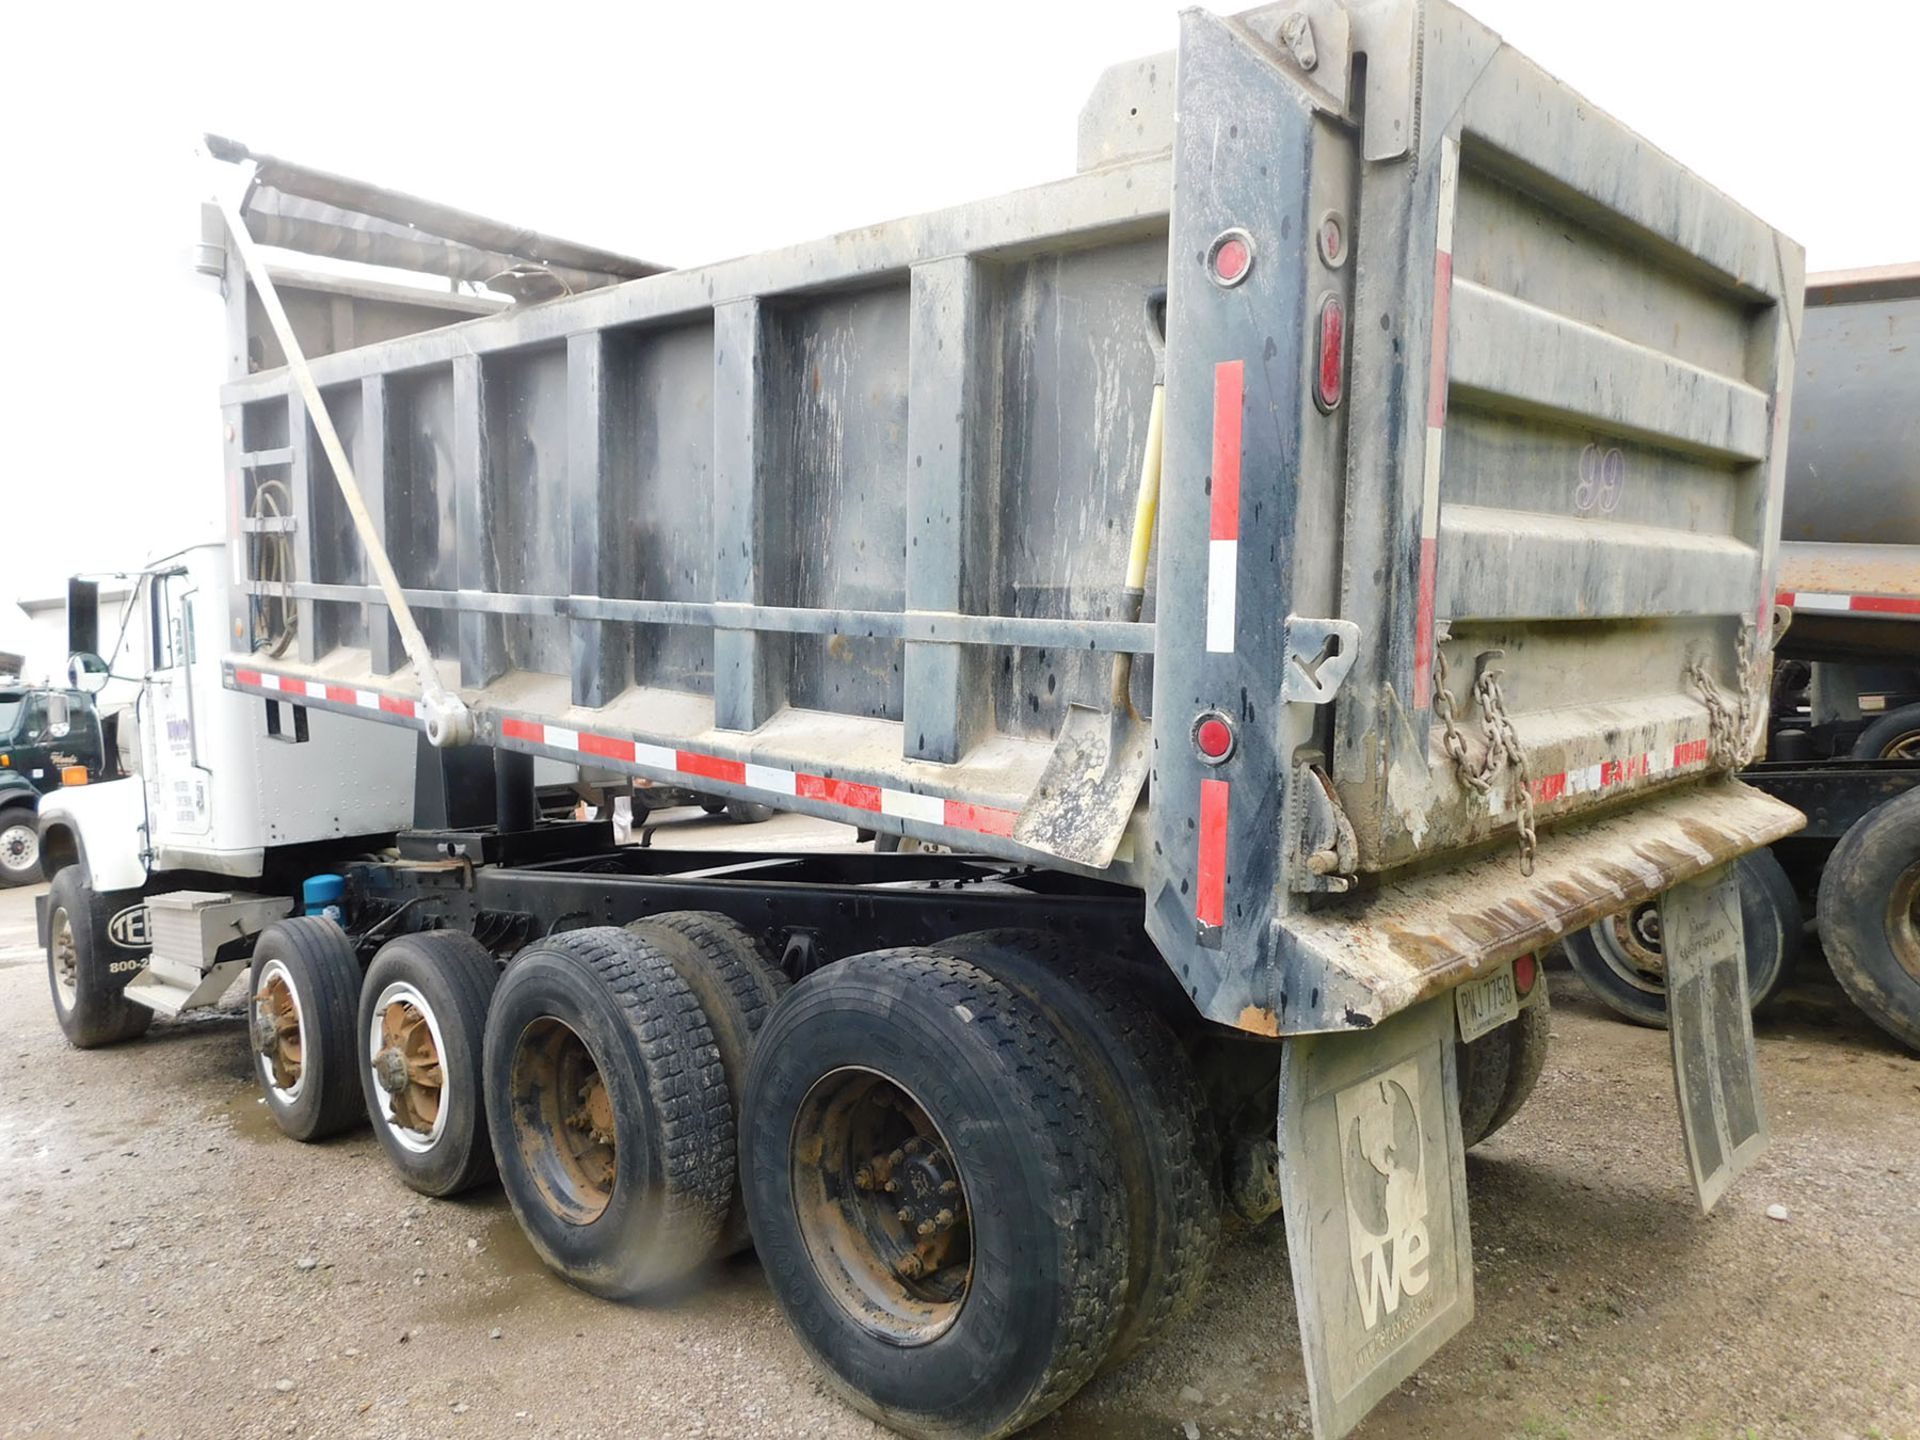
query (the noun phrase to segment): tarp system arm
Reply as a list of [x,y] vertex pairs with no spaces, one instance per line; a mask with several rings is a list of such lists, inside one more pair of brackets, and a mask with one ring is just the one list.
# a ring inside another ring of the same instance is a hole
[[362,496],[350,462],[265,263],[236,205],[224,196],[218,202],[232,242],[285,355],[286,362],[329,461],[361,543],[373,569],[421,688],[426,734],[431,745],[444,748],[472,742],[474,719],[463,701],[443,686],[431,653]]

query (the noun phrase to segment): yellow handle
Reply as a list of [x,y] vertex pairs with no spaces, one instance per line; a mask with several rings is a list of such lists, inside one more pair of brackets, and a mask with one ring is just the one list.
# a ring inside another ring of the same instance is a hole
[[1160,485],[1164,410],[1164,387],[1157,384],[1153,387],[1145,449],[1136,501],[1128,566],[1125,584],[1129,591],[1141,591],[1145,588]]

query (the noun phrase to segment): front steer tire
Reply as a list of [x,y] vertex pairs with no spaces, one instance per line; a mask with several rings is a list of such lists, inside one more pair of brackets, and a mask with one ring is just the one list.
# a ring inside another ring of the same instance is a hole
[[643,938],[614,927],[591,927],[536,941],[517,954],[498,983],[487,1021],[484,1062],[487,1117],[502,1186],[527,1238],[548,1266],[574,1285],[605,1298],[631,1299],[670,1287],[708,1259],[725,1223],[733,1177],[734,1127],[721,1056],[701,1004],[664,954]]
[[254,1067],[270,1112],[285,1135],[302,1142],[315,1142],[344,1132],[367,1119],[357,1073],[356,1025],[362,973],[352,942],[336,922],[316,916],[276,920],[260,933],[252,955],[249,1014],[249,1039]]
[[395,938],[382,946],[369,967],[361,988],[356,1041],[362,1096],[376,1136],[402,1182],[421,1194],[446,1198],[494,1177],[495,1164],[485,1116],[482,1057],[488,1005],[500,971],[492,954],[471,935],[456,931],[432,931]]
[[79,865],[71,865],[57,872],[49,890],[47,957],[49,986],[56,1018],[68,1042],[78,1049],[93,1049],[139,1037],[150,1027],[154,1011],[124,997],[125,986],[144,964],[144,954],[117,948],[109,937],[109,923],[120,909],[140,902],[138,891],[96,893]]
[[[848,1403],[894,1430],[917,1437],[1002,1437],[1034,1422],[1070,1398],[1099,1369],[1117,1330],[1128,1275],[1125,1193],[1111,1167],[1113,1137],[1073,1053],[1041,1008],[973,963],[920,949],[855,955],[798,983],[763,1029],[749,1077],[744,1144],[745,1189],[755,1241],[778,1302],[802,1343]],[[949,1211],[938,1234],[920,1230],[934,1206]],[[910,1216],[896,1226],[895,1203]]]
[[0,809],[0,888],[37,884],[43,877],[36,812],[27,805]]
[[1877,807],[1849,828],[1828,859],[1820,882],[1817,906],[1819,933],[1832,971],[1852,999],[1880,1027],[1912,1049],[1920,1050],[1920,790],[1912,790]]

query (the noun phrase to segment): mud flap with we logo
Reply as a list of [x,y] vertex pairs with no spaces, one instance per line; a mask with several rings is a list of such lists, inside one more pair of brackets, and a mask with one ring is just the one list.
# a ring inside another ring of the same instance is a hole
[[1709,1212],[1731,1182],[1767,1149],[1768,1135],[1759,1089],[1748,991],[1740,894],[1733,866],[1724,866],[1665,892],[1658,901],[1668,1003],[1670,1035],[1680,1113],[1691,1171],[1702,1213]]
[[1472,1266],[1458,1100],[1452,996],[1443,996],[1403,1012],[1370,1031],[1291,1038],[1283,1054],[1279,1122],[1280,1176],[1289,1250],[1315,1433],[1319,1440],[1342,1436],[1473,1317]]

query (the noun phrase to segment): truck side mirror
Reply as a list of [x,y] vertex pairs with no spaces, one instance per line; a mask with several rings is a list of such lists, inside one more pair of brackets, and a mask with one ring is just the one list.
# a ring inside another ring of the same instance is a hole
[[102,657],[90,651],[75,651],[69,658],[67,674],[70,688],[91,695],[98,694],[106,685],[110,677],[109,667]]

